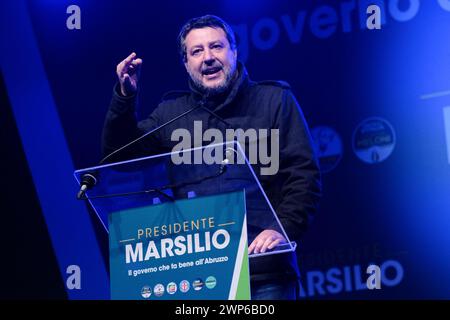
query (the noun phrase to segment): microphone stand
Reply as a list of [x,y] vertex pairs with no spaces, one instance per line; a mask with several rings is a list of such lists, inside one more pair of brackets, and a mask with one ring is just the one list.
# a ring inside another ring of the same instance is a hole
[[[155,128],[149,131],[130,142],[116,150],[107,155],[102,159],[100,161],[98,165],[102,165],[103,164],[114,155],[118,153],[148,136],[151,135],[181,118],[200,108],[207,112],[225,124],[227,128],[231,128],[230,123],[225,120],[207,107],[205,106],[207,97],[205,97],[195,106],[175,117]],[[96,172],[90,172],[83,175],[82,177],[80,190],[77,194],[77,200],[84,200],[88,199],[85,195],[86,191],[93,187],[97,183]],[[163,195],[167,198],[173,198],[168,195],[164,193]],[[163,189],[158,189],[159,193],[161,193]],[[143,192],[150,192],[148,191],[140,191]]]

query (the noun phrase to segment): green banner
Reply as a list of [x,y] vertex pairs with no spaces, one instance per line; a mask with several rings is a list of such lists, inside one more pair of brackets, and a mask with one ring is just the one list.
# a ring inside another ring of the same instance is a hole
[[166,203],[114,212],[109,215],[109,223],[111,294],[111,299],[156,300],[194,300],[201,299],[244,300],[250,298],[245,199],[244,190],[225,194],[187,199]]

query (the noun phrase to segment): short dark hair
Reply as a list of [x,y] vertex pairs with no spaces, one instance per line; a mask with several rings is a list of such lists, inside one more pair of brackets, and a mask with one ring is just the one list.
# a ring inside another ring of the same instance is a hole
[[236,50],[236,42],[234,33],[230,26],[222,19],[214,15],[204,15],[204,16],[193,18],[186,22],[181,29],[177,39],[178,39],[178,45],[179,53],[184,63],[187,59],[186,53],[186,49],[185,40],[187,35],[191,30],[195,29],[199,29],[207,27],[216,28],[221,28],[225,33],[228,41],[230,45],[231,49]]

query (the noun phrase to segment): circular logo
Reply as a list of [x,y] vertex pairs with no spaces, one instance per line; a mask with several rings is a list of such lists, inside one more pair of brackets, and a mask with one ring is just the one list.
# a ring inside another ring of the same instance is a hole
[[341,139],[339,135],[332,128],[324,126],[320,126],[312,129],[311,134],[312,137],[316,155],[317,155],[320,167],[321,172],[325,173],[329,172],[334,169],[342,158],[343,149]]
[[141,290],[141,294],[143,298],[147,299],[148,298],[151,296],[152,292],[151,288],[148,286],[144,286]]
[[170,282],[167,286],[167,290],[168,294],[171,294],[172,295],[176,293],[177,289],[177,284],[174,282]]
[[193,281],[192,285],[195,291],[198,291],[202,289],[204,285],[204,283],[202,279],[200,278],[198,278]]
[[164,294],[164,290],[165,290],[163,285],[162,284],[158,284],[154,287],[153,291],[155,295],[155,296],[159,297],[163,295]]
[[212,289],[216,286],[217,282],[215,277],[211,276],[210,276],[205,280],[205,284],[208,289]]
[[184,293],[188,292],[190,288],[190,284],[189,281],[185,280],[184,280],[180,282],[179,287],[181,292]]
[[372,117],[364,120],[357,126],[353,134],[353,149],[358,158],[367,163],[372,164],[381,162],[387,159],[392,152],[395,146],[395,133],[391,124],[387,121],[381,118]]

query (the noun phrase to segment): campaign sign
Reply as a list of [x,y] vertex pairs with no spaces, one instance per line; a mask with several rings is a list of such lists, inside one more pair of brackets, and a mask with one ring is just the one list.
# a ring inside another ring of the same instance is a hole
[[109,215],[109,226],[111,295],[111,299],[154,300],[193,300],[220,299],[225,300],[250,299],[250,289],[248,260],[245,197],[244,190],[212,196],[194,198],[114,212]]

